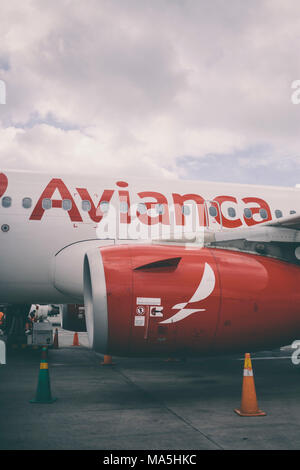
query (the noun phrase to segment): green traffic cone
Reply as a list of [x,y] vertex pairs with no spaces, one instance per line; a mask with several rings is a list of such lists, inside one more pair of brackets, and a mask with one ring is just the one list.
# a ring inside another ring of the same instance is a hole
[[44,403],[42,404],[52,403],[57,400],[57,398],[53,398],[51,394],[50,381],[49,377],[48,364],[45,352],[46,348],[43,349],[42,357],[40,363],[40,368],[38,382],[35,399],[31,400],[30,399],[30,403]]

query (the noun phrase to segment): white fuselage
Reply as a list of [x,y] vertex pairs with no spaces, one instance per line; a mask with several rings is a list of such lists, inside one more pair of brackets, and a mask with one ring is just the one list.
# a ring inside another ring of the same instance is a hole
[[[177,181],[107,178],[100,176],[60,176],[27,172],[3,171],[0,175],[0,302],[17,303],[71,303],[80,299],[57,288],[55,281],[56,258],[65,248],[75,244],[90,241],[99,246],[116,243],[131,243],[160,236],[168,231],[173,232],[180,230],[191,232],[205,226],[211,230],[232,229],[251,226],[295,212],[300,213],[300,189],[275,187],[190,181]],[[72,285],[72,274],[78,280],[77,265],[70,262],[67,281]]]

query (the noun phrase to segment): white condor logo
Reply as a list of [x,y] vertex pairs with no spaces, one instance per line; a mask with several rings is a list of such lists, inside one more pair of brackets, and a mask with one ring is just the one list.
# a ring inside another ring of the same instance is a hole
[[173,306],[172,309],[179,309],[179,311],[174,315],[166,320],[160,322],[161,324],[174,323],[180,321],[184,319],[190,315],[196,312],[204,311],[207,309],[199,309],[185,308],[188,304],[198,302],[207,298],[213,292],[215,285],[215,275],[213,270],[209,264],[205,263],[204,272],[201,280],[195,292],[188,302],[181,303]]

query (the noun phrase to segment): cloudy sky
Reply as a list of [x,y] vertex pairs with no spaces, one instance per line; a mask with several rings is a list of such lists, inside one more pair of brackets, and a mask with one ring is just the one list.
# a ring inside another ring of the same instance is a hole
[[300,10],[298,1],[278,0],[53,0],[1,1],[0,31],[0,79],[6,84],[6,104],[0,104],[0,169],[48,170],[56,174],[67,172],[89,173],[121,177],[130,176],[192,179],[251,183],[293,185],[300,182],[300,106],[292,103],[292,82],[300,78]]

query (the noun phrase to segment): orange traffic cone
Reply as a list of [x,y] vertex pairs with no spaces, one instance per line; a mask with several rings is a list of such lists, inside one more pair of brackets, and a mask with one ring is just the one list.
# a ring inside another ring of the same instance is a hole
[[112,356],[108,355],[104,355],[104,360],[105,361],[101,362],[101,365],[105,366],[114,365],[116,364],[112,362]]
[[58,347],[58,330],[56,327],[55,332],[53,343],[53,349],[58,349],[59,345]]
[[79,343],[78,334],[76,331],[74,334],[73,342],[73,346],[78,346],[80,345]]
[[240,409],[236,409],[234,410],[238,415],[243,416],[265,416],[266,413],[258,409],[258,406],[256,394],[254,380],[250,354],[246,352],[245,356],[243,377],[242,394],[241,405]]

